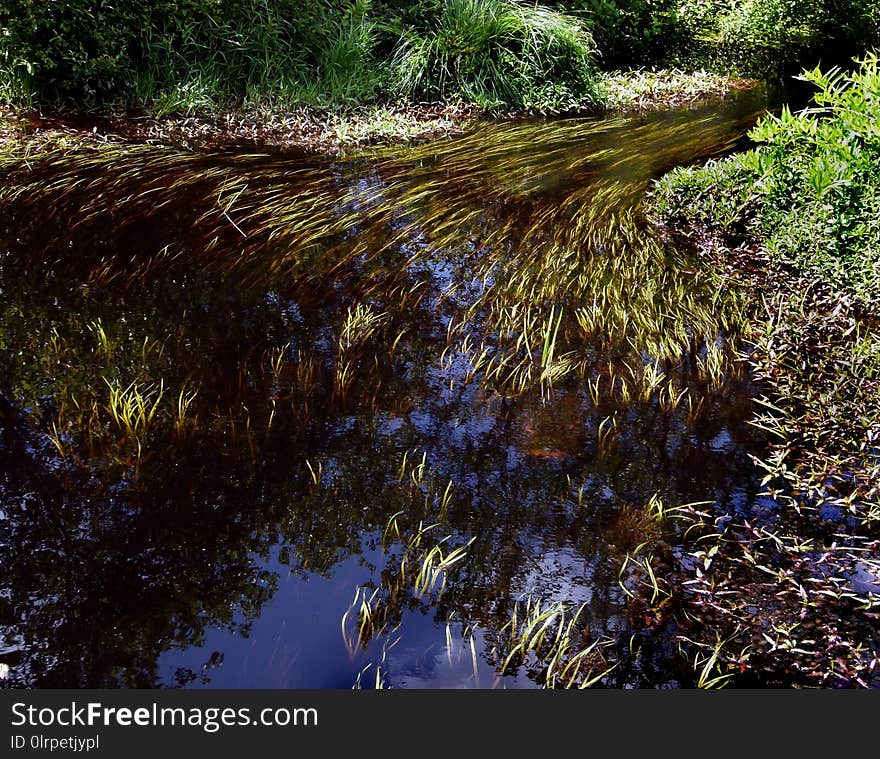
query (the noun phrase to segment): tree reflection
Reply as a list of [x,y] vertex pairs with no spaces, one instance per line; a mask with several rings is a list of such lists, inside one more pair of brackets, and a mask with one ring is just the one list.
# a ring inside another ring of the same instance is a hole
[[[0,196],[7,214],[0,244],[0,426],[0,546],[0,661],[10,664],[10,684],[41,687],[154,687],[168,683],[156,664],[165,652],[201,645],[209,628],[246,633],[276,591],[279,571],[329,575],[345,558],[386,549],[373,573],[391,628],[411,609],[480,626],[489,644],[498,639],[517,600],[529,589],[589,599],[583,623],[598,636],[634,629],[632,604],[617,584],[621,561],[641,536],[643,507],[655,492],[671,504],[704,498],[749,498],[747,388],[733,376],[713,387],[699,371],[696,335],[664,367],[671,383],[700,400],[699,412],[637,394],[641,375],[611,377],[639,355],[612,322],[587,335],[571,317],[559,334],[580,367],[552,383],[518,332],[524,312],[541,320],[584,292],[601,254],[578,249],[575,238],[598,173],[621,185],[620,198],[639,193],[657,164],[607,156],[623,126],[597,134],[594,160],[579,154],[598,128],[565,124],[544,130],[542,143],[528,127],[499,131],[494,155],[477,138],[441,152],[327,167],[251,157],[178,156],[141,149],[111,155],[123,163],[59,157],[18,180],[38,193]],[[379,539],[396,513],[404,535],[435,519],[444,535],[474,541],[442,596],[413,597],[399,570],[397,549]],[[543,267],[560,255],[559,299],[519,303],[510,279],[489,277],[487,256],[527,256],[529,237],[554,239]],[[666,124],[635,128],[633,145],[665,162],[721,148],[744,126],[721,118],[689,137]],[[664,305],[628,291],[628,312],[702,308],[722,308],[706,281],[667,273],[668,260],[652,253],[627,271],[680,288],[683,300]],[[479,348],[515,369],[529,364],[533,380],[519,387],[474,368]],[[177,684],[206,680],[223,655],[217,651],[201,670],[177,672]],[[618,253],[628,256],[640,227],[626,227]],[[426,462],[419,479],[401,465],[404,455]],[[243,200],[238,206],[217,204],[218,188]],[[551,234],[554,222],[571,224],[566,234]],[[79,190],[63,184],[82,171]],[[589,381],[608,389],[592,394]]]

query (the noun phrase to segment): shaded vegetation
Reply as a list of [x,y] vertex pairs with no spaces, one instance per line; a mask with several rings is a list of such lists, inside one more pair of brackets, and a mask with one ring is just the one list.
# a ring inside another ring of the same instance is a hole
[[572,0],[555,4],[586,19],[600,51],[600,63],[605,68],[630,68],[635,66],[678,65],[690,68],[703,66],[741,75],[777,75],[793,73],[820,60],[844,63],[853,55],[880,42],[880,25],[873,0],[675,0]]
[[590,107],[601,99],[595,85],[597,68],[671,67],[718,70],[727,74],[768,76],[794,72],[804,63],[856,55],[880,40],[877,17],[869,0],[749,0],[737,4],[722,0],[570,0],[547,7],[522,0],[421,0],[413,4],[389,0],[263,0],[107,1],[72,0],[61,4],[31,0],[1,0],[0,7],[0,98],[17,103],[147,106],[152,114],[208,112],[243,104],[305,105],[335,107],[394,99],[464,101],[483,107],[552,110]]

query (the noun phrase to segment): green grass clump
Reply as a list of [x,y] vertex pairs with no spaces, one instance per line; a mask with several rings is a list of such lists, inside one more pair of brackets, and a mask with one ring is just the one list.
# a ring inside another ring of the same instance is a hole
[[194,0],[106,1],[72,0],[63,4],[31,0],[0,0],[0,100],[24,104],[146,105],[154,115],[204,113],[245,104],[304,105],[338,107],[410,96],[415,98],[462,99],[483,106],[554,108],[593,102],[593,42],[584,24],[564,13],[517,0],[426,0],[414,7],[374,0]]
[[484,106],[512,105],[518,107],[563,107],[595,101],[593,65],[594,44],[586,27],[574,18],[538,5],[529,5],[512,0],[445,0],[421,26],[405,30],[393,56],[394,78],[400,88],[410,96],[437,99],[459,98]]
[[659,182],[656,197],[656,212],[667,221],[701,224],[758,239],[773,260],[808,271],[874,305],[880,298],[880,64],[876,55],[869,55],[855,73],[808,71],[802,77],[816,86],[815,106],[795,115],[785,108],[779,116],[766,116],[750,134],[761,145],[734,157],[698,168],[676,169]]
[[594,47],[592,38],[584,25],[574,18],[539,5],[530,5],[513,0],[443,0],[417,22],[403,29],[392,58],[393,79],[401,92],[411,97],[437,100],[460,99],[486,107],[506,106],[557,109],[596,102],[593,60]]

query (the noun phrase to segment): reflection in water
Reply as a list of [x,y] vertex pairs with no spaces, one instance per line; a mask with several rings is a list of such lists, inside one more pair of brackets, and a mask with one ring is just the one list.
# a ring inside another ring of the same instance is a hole
[[638,217],[637,204],[649,181],[670,167],[730,149],[755,119],[762,105],[753,94],[711,109],[641,118],[493,124],[461,138],[339,163],[261,155],[187,154],[140,145],[64,148],[6,164],[0,233],[0,542],[3,546],[0,651],[12,684],[43,687],[188,684],[233,687],[518,686],[584,684],[607,671],[606,685],[679,683],[667,594],[648,607],[632,589],[653,577],[651,558],[677,554],[671,507],[691,501],[720,501],[747,510],[757,489],[749,462],[748,388],[733,362],[740,305],[713,273],[664,245]]

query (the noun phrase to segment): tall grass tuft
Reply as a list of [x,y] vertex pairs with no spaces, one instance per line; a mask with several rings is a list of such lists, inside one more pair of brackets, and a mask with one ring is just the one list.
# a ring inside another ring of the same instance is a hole
[[341,6],[317,0],[305,4],[286,0],[275,3],[245,0],[231,9],[200,12],[184,23],[175,18],[149,30],[144,45],[146,60],[136,77],[138,98],[153,103],[155,113],[204,111],[218,105],[243,103],[258,104],[270,101],[288,105],[299,103],[323,105],[365,101],[374,97],[381,76],[372,59],[376,38],[375,23],[370,15],[370,0],[356,0]]
[[541,6],[521,4],[515,0],[445,0],[436,13],[427,19],[422,27],[404,30],[391,62],[400,88],[408,96],[435,99],[459,98],[485,106],[512,105],[522,107],[562,106],[596,101],[593,63],[594,45],[588,30],[575,18]]

